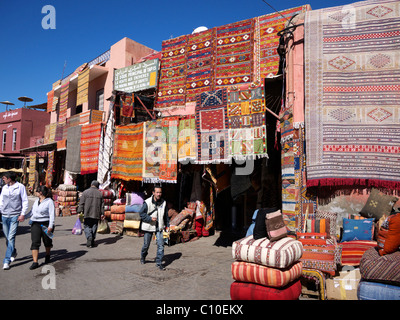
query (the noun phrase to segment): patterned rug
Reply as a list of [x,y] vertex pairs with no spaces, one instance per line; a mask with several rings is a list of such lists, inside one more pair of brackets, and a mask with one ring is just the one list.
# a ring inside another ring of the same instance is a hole
[[121,111],[121,116],[128,117],[134,117],[134,94],[125,94],[121,96],[121,102],[122,106]]
[[178,135],[179,117],[178,116],[174,117],[163,118],[161,121],[162,133],[163,131],[162,140],[161,150],[160,165],[160,173],[159,177],[161,182],[173,183],[177,183],[177,157]]
[[145,122],[144,127],[144,134],[145,138],[144,142],[143,173],[143,182],[150,183],[155,183],[159,182],[160,170],[160,162],[162,142],[162,137],[163,133],[161,123],[161,119],[150,121]]
[[81,138],[81,126],[74,126],[69,128],[68,127],[67,140],[66,157],[65,166],[65,170],[76,174],[80,174],[81,170],[80,152]]
[[98,121],[98,123],[83,125],[81,129],[81,144],[80,148],[81,166],[81,175],[87,174],[94,173],[98,171],[98,163],[100,143],[102,127],[102,123]]
[[219,89],[224,87],[246,83],[250,83],[253,79],[253,47],[254,25],[254,18],[226,25],[216,28],[216,40],[215,63],[215,89]]
[[213,163],[230,162],[228,147],[227,149],[228,135],[227,98],[227,92],[225,88],[213,91],[205,92],[198,96],[196,108],[196,124],[198,144],[197,153],[198,151],[197,162],[200,164]]
[[127,181],[131,180],[142,181],[143,161],[143,123],[138,124],[131,124],[123,126],[117,126],[116,128],[114,142],[114,150],[112,162],[112,169],[111,178],[119,179]]
[[162,55],[160,71],[160,75],[155,110],[165,110],[173,108],[184,107],[185,103],[186,85],[186,48],[188,35],[184,35],[173,39],[162,41]]
[[47,93],[47,112],[51,112],[53,108],[54,92],[54,90],[51,90],[51,91]]
[[309,10],[308,4],[303,6],[280,11],[278,13],[274,13],[261,16],[255,18],[254,53],[254,74],[255,78],[254,81],[259,81],[264,78],[273,76],[277,74],[279,67],[280,58],[277,52],[277,50],[279,43],[279,39],[278,32],[284,29],[285,25],[292,16]]
[[229,147],[232,158],[238,160],[255,159],[264,157],[268,157],[266,141],[266,130],[265,113],[266,111],[264,95],[264,88],[263,84],[249,84],[245,85],[231,87],[228,91],[228,101],[227,114],[229,121]]
[[66,79],[64,83],[61,86],[60,102],[59,117],[58,122],[62,124],[66,123],[67,115],[68,102],[69,88],[69,79]]
[[54,157],[55,151],[49,151],[48,154],[48,163],[46,171],[45,184],[48,188],[51,188],[53,179],[54,161]]
[[378,1],[356,2],[350,6],[343,6],[307,12],[305,23],[305,113],[307,152],[307,186],[372,186],[395,189],[400,189],[400,125],[399,107],[400,95],[400,61],[399,50],[400,32],[399,1],[388,0]]
[[196,119],[195,115],[188,115],[190,116],[181,117],[179,122],[178,137],[178,162],[185,163],[191,160],[197,160],[197,142],[196,123]]
[[88,97],[89,77],[89,73],[90,69],[88,66],[84,71],[80,72],[78,76],[78,77],[77,100],[76,105],[80,105],[86,102],[88,102]]
[[[35,187],[35,183],[36,173],[35,175],[36,167],[36,158],[37,158],[36,154],[34,154],[29,156],[29,178],[28,183],[30,187],[34,188]],[[37,190],[32,190],[35,191]]]
[[192,101],[196,101],[196,95],[200,94],[200,93],[212,90],[214,83],[214,76],[213,72],[214,64],[215,40],[215,28],[198,33],[192,34],[188,36],[187,50],[187,63],[186,86],[186,102]]

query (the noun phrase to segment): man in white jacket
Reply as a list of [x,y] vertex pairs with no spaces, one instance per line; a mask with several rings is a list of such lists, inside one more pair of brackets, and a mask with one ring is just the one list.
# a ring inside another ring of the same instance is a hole
[[25,186],[15,180],[17,176],[15,172],[10,171],[3,174],[2,178],[5,183],[0,194],[0,211],[2,214],[2,218],[3,230],[6,240],[7,247],[4,260],[3,261],[3,269],[7,271],[10,267],[10,264],[15,258],[17,254],[15,247],[15,238],[18,226],[20,221],[24,221],[24,216],[27,212],[28,208],[28,199]]
[[165,268],[162,264],[162,260],[164,255],[164,243],[163,234],[164,228],[169,228],[169,220],[166,203],[161,197],[162,195],[162,187],[154,185],[152,195],[150,198],[146,199],[140,211],[140,216],[142,221],[141,228],[144,233],[144,243],[141,252],[141,263],[144,265],[148,250],[154,232],[156,235],[157,246],[156,265],[160,270],[165,270]]

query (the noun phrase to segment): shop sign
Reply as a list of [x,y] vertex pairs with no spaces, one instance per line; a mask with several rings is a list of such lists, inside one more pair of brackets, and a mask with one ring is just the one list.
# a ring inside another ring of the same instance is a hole
[[121,91],[129,93],[143,90],[151,88],[156,87],[158,75],[159,59],[155,59],[135,64],[124,68],[116,69],[114,73],[114,90]]

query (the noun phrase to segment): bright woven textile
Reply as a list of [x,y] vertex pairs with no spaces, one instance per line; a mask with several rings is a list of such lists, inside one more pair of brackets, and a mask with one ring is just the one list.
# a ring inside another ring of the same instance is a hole
[[197,97],[196,112],[196,122],[198,145],[198,152],[197,163],[217,163],[230,161],[229,154],[229,150],[227,146],[228,140],[228,135],[227,100],[227,92],[225,88],[217,90],[202,93]]
[[189,115],[180,118],[179,122],[178,137],[178,162],[185,162],[191,160],[197,160],[197,141],[196,126],[196,122],[195,115]]
[[35,173],[36,169],[36,154],[34,154],[29,156],[29,178],[28,183],[30,187],[34,187],[35,185],[36,177]]
[[74,126],[69,128],[68,127],[67,140],[66,154],[65,169],[68,171],[76,174],[80,174],[81,170],[80,152],[81,144],[81,132],[82,126]]
[[216,30],[215,70],[215,89],[219,89],[224,87],[246,83],[250,83],[253,78],[253,47],[254,25],[254,19],[249,19],[215,28]]
[[253,235],[251,235],[233,242],[232,247],[232,251],[233,259],[243,261],[255,263],[270,267],[281,268],[285,268],[298,261],[302,257],[303,251],[303,247],[300,241],[295,240],[289,237],[283,238],[277,241],[272,242],[267,238],[262,238],[254,240]]
[[54,91],[55,90],[50,90],[52,91],[48,92],[47,97],[47,112],[51,112],[53,108]]
[[178,136],[179,117],[173,117],[163,118],[161,122],[162,132],[163,132],[162,137],[161,153],[160,162],[160,172],[159,177],[160,181],[170,183],[177,183],[177,158]]
[[84,125],[83,125],[81,129],[81,144],[80,148],[81,168],[81,174],[87,174],[94,173],[98,171],[98,163],[100,144],[102,125],[101,121],[97,123]]
[[203,92],[210,91],[214,85],[214,62],[215,40],[215,28],[189,35],[187,45],[187,62],[186,85],[186,102],[192,101],[196,101],[196,95],[197,95]]
[[143,123],[138,124],[131,124],[123,126],[118,126],[116,127],[114,143],[114,151],[112,163],[112,169],[111,178],[119,179],[127,181],[131,180],[142,181],[143,151]]
[[298,278],[302,275],[302,262],[297,262],[285,269],[274,268],[263,266],[258,264],[245,262],[241,261],[236,261],[231,264],[232,275],[233,279],[238,281],[255,283],[267,286],[274,287],[281,287],[285,286],[291,282]]
[[69,88],[69,79],[67,79],[61,86],[60,101],[60,105],[59,118],[58,122],[61,124],[62,124],[66,123],[67,115],[68,102]]
[[254,53],[254,68],[255,80],[260,80],[263,78],[269,77],[277,74],[279,67],[280,58],[277,52],[277,49],[279,45],[279,38],[278,32],[284,29],[285,25],[290,18],[296,14],[306,11],[308,7],[306,6],[302,6],[281,11],[278,13],[274,13],[261,16],[255,18]]
[[80,105],[86,102],[88,102],[88,97],[89,77],[89,73],[90,69],[88,66],[84,71],[80,72],[78,76],[78,77],[77,100],[76,105]]
[[264,157],[268,157],[266,141],[266,129],[265,114],[266,110],[264,96],[264,86],[260,84],[247,84],[245,85],[231,87],[228,92],[228,101],[227,114],[229,122],[229,147],[232,157],[237,160],[254,159]]
[[173,39],[166,40],[162,42],[162,55],[160,71],[160,77],[155,110],[163,110],[180,107],[184,107],[185,103],[186,83],[186,56],[187,34]]
[[145,138],[143,142],[144,143],[143,158],[143,182],[150,183],[155,183],[159,181],[160,169],[160,162],[162,142],[162,137],[163,133],[161,123],[161,119],[150,121],[145,122],[144,127],[144,134]]
[[367,250],[378,245],[376,241],[358,240],[353,240],[355,241],[351,241],[341,242],[342,250],[342,265],[358,266],[363,255]]
[[310,11],[306,12],[305,27],[305,111],[307,158],[307,186],[327,185],[331,186],[358,185],[369,187],[373,186],[400,189],[400,163],[397,158],[400,151],[400,121],[399,112],[400,90],[400,66],[399,51],[400,31],[399,2],[391,0],[371,1],[357,2],[351,5]]

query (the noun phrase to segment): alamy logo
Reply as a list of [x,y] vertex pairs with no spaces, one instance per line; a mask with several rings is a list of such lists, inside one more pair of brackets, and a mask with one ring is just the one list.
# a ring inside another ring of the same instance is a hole
[[52,266],[47,265],[43,267],[41,271],[42,274],[46,274],[42,280],[41,284],[43,289],[47,290],[48,289],[56,289],[56,275],[55,268]]
[[54,6],[50,5],[46,5],[42,7],[42,11],[41,12],[42,14],[46,14],[42,19],[42,20],[41,24],[43,29],[56,29],[56,11]]

